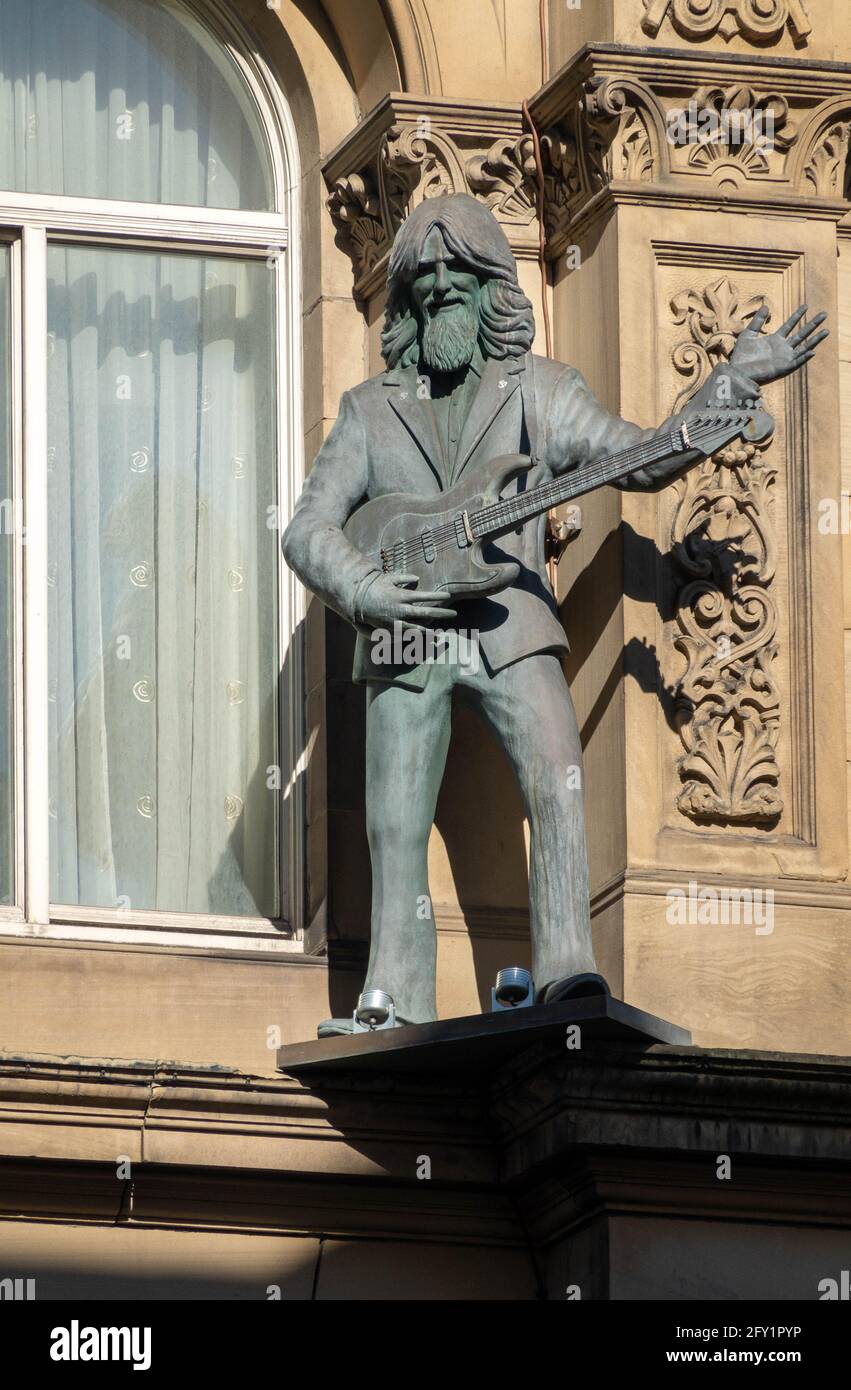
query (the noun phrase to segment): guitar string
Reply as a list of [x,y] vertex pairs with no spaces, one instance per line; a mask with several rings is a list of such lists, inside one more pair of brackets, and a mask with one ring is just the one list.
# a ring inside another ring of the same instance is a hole
[[[504,521],[509,525],[540,513],[558,501],[568,500],[569,495],[580,495],[569,490],[568,497],[560,497],[565,484],[565,478],[558,478],[527,495],[519,494],[514,498],[502,499],[469,517],[471,525]],[[635,465],[667,456],[668,451],[659,447],[660,441],[648,441],[642,445],[634,446],[616,455],[607,457],[578,475],[570,475],[573,482],[581,478],[583,491],[588,491],[600,482],[632,470]],[[422,537],[418,537],[397,541],[389,550],[395,561],[398,557],[402,562],[418,556],[422,549]],[[456,522],[450,522],[429,532],[429,541],[435,549],[444,550],[457,539]],[[718,429],[716,424],[694,427],[693,434],[697,436]]]
[[[579,493],[568,492],[566,497],[559,496],[567,481],[582,481],[582,491],[586,492],[603,482],[633,470],[634,466],[666,457],[668,450],[659,451],[659,441],[648,441],[641,445],[633,446],[614,456],[609,456],[578,474],[571,474],[568,480],[560,476],[527,495],[517,494],[515,498],[501,499],[469,517],[471,526],[497,522],[490,534],[503,523],[522,522]],[[409,539],[401,539],[385,549],[392,558],[394,566],[401,566],[421,556],[423,547],[422,535]],[[451,521],[429,533],[429,544],[436,551],[446,550],[457,539],[456,522]],[[693,441],[717,430],[718,423],[709,422],[705,425],[693,426],[689,433]]]

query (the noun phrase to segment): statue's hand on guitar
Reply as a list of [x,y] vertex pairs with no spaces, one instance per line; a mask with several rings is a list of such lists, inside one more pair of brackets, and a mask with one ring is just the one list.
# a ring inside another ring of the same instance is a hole
[[435,622],[455,620],[455,610],[447,605],[450,595],[446,589],[420,590],[415,587],[419,582],[417,575],[405,573],[376,574],[356,597],[354,619],[357,627],[380,628],[399,622],[408,627],[424,628],[424,620]]

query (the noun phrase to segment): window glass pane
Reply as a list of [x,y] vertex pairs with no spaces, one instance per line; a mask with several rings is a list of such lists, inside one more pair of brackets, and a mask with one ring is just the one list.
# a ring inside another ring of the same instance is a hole
[[268,154],[259,117],[240,73],[227,51],[176,0],[0,0],[0,189],[240,209],[271,209],[272,183]]
[[277,795],[266,770],[277,763],[277,583],[273,276],[263,261],[55,245],[48,250],[48,398],[51,896],[54,903],[242,915],[278,915]]
[[0,248],[0,507],[2,511],[2,526],[0,530],[0,633],[2,640],[0,679],[0,904],[9,905],[14,901],[14,743],[13,718],[14,654],[14,537],[16,522],[20,520],[20,511],[12,496],[11,427],[11,388],[9,248],[4,246]]

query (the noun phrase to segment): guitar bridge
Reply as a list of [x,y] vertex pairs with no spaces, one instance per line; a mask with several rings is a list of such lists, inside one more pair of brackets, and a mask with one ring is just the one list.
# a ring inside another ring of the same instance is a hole
[[465,511],[456,516],[453,523],[457,542],[460,549],[468,548],[474,543],[475,537],[473,533],[467,511]]

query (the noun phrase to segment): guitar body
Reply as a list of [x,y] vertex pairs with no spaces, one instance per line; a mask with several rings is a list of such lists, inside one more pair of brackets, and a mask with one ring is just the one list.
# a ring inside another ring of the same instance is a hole
[[531,459],[524,455],[508,455],[491,460],[484,483],[480,468],[461,480],[447,492],[426,498],[400,493],[385,494],[363,504],[343,528],[347,540],[385,572],[416,575],[420,590],[446,589],[454,598],[472,597],[498,592],[513,583],[520,572],[517,562],[484,562],[483,541],[472,537],[464,519],[497,501],[510,481],[531,468]]

